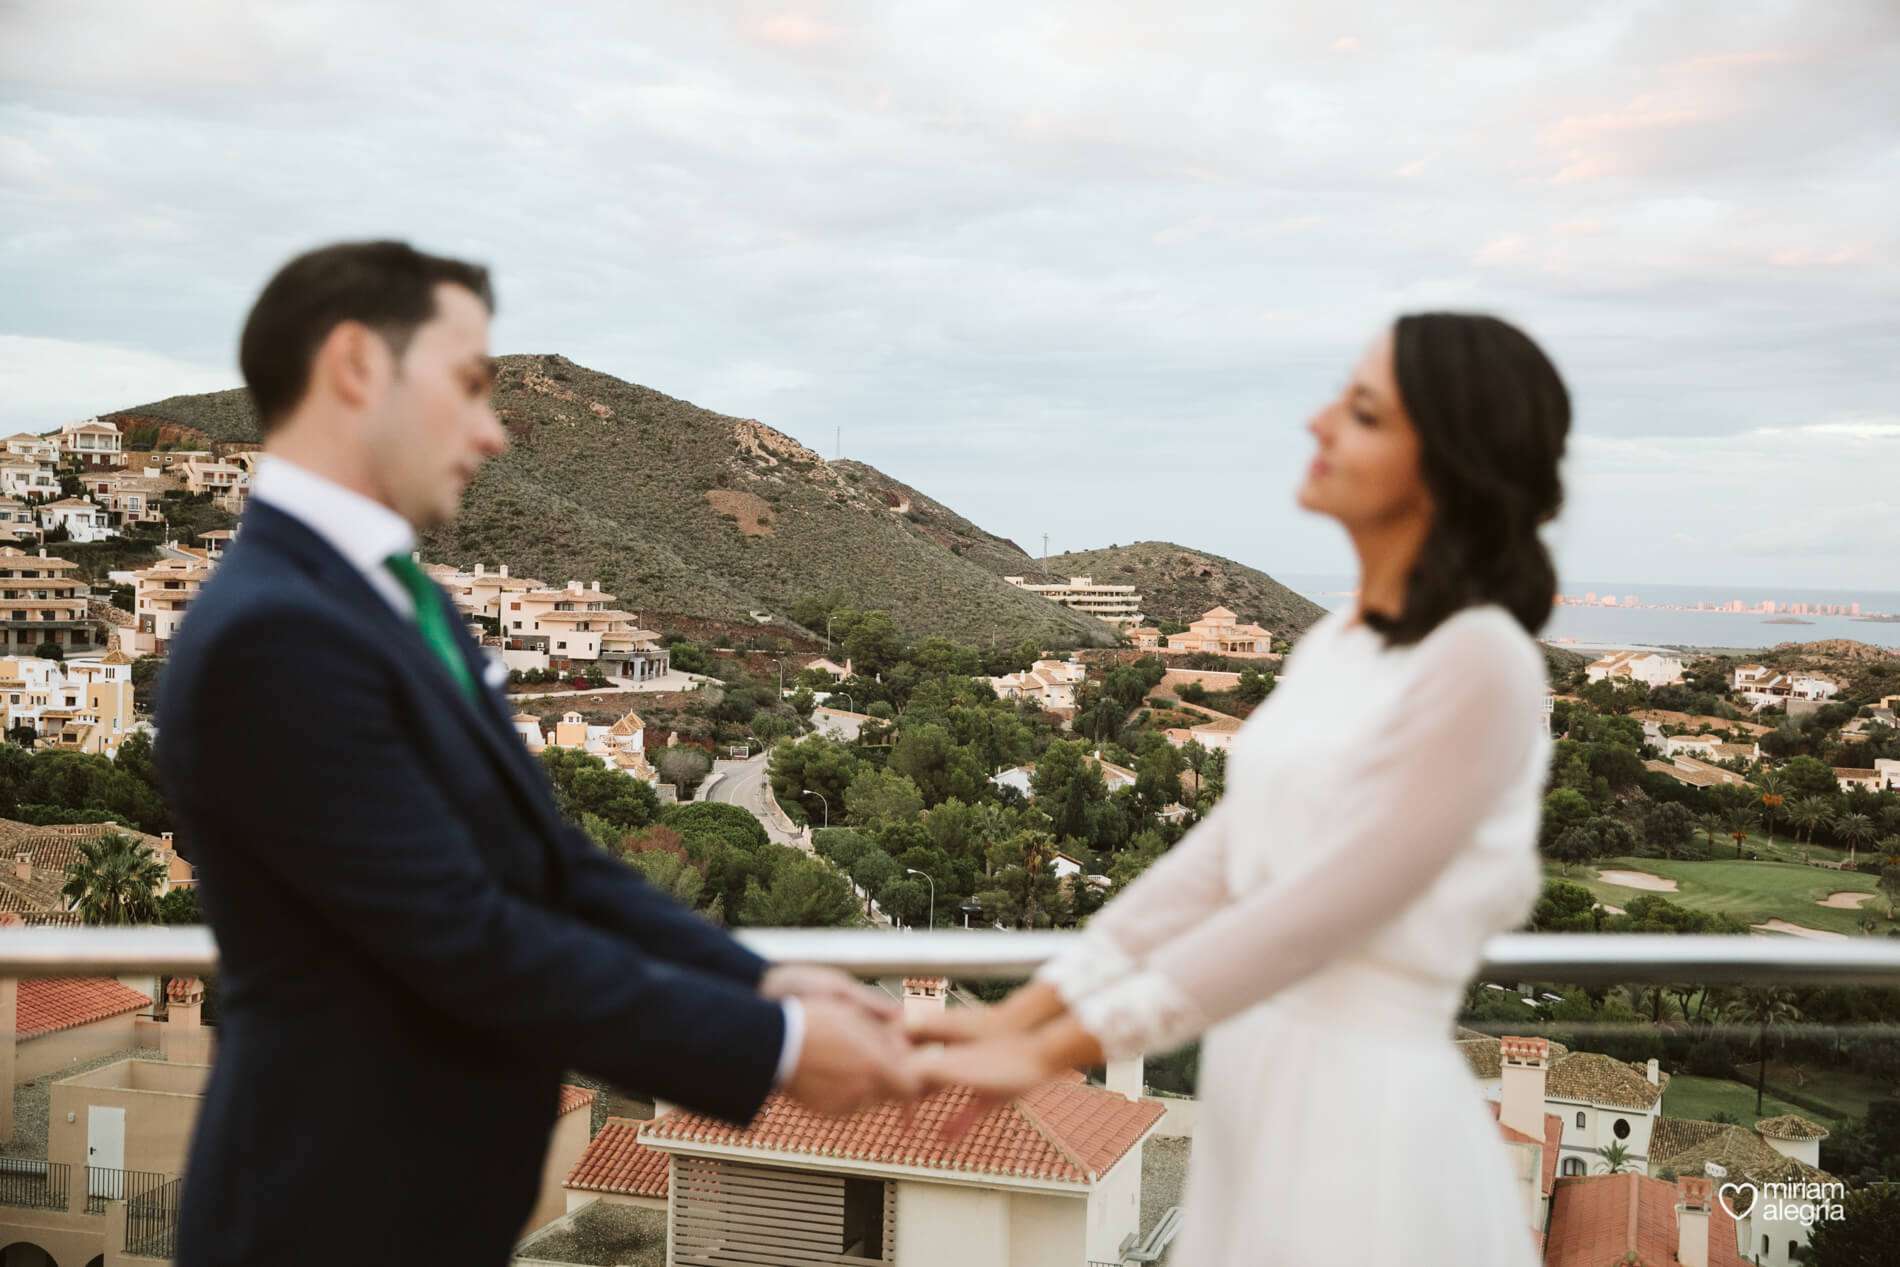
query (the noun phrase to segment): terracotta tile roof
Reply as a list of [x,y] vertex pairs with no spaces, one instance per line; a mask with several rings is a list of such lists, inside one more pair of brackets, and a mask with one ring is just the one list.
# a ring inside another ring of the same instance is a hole
[[1759,1120],[1755,1125],[1755,1131],[1766,1138],[1788,1140],[1822,1139],[1828,1137],[1831,1132],[1818,1124],[1797,1115],[1789,1114]]
[[1649,1156],[1652,1165],[1667,1163],[1675,1156],[1729,1129],[1729,1125],[1695,1119],[1678,1118],[1662,1115],[1655,1120],[1652,1129]]
[[[1679,1241],[1677,1215],[1678,1184],[1629,1172],[1615,1174],[1567,1177],[1558,1183],[1552,1202],[1546,1245],[1545,1267],[1597,1267],[1628,1262],[1663,1265],[1676,1263]],[[1734,1221],[1719,1203],[1711,1201],[1708,1216],[1708,1267],[1746,1267],[1737,1251]]]
[[610,1116],[565,1177],[564,1187],[632,1196],[666,1198],[670,1183],[670,1159],[668,1153],[647,1147],[637,1138],[644,1122]]
[[[1501,1078],[1502,1069],[1500,1039],[1461,1028],[1460,1033],[1469,1033],[1477,1036],[1454,1043],[1464,1057],[1474,1076],[1481,1079]],[[1559,1042],[1549,1040],[1547,1060],[1552,1063],[1569,1054],[1569,1049]]]
[[1082,1184],[1095,1182],[1131,1150],[1165,1114],[1165,1105],[1151,1100],[1130,1101],[1117,1093],[1090,1086],[1077,1074],[1047,1083],[1029,1094],[989,1111],[954,1142],[941,1136],[939,1128],[969,1104],[974,1093],[968,1088],[947,1088],[920,1101],[908,1126],[900,1106],[886,1105],[838,1119],[813,1113],[783,1095],[772,1095],[748,1128],[741,1128],[697,1114],[676,1112],[648,1123],[641,1137],[648,1142],[696,1143]]
[[[97,839],[107,832],[116,832],[148,847],[156,854],[169,848],[162,838],[150,836],[110,822],[88,824],[34,825],[0,818],[0,911],[13,910],[27,915],[59,912],[65,905],[60,893],[66,881],[66,870],[78,859],[80,843]],[[33,874],[30,880],[20,880],[15,871],[15,861],[20,854],[30,854]]]
[[16,1039],[25,1039],[78,1026],[152,1006],[152,998],[110,978],[68,978],[26,978],[18,983],[17,998]]
[[[1651,1164],[1666,1164],[1680,1175],[1701,1175],[1708,1162],[1716,1162],[1726,1169],[1732,1180],[1757,1183],[1834,1182],[1834,1176],[1779,1152],[1752,1129],[1724,1124],[1720,1131],[1665,1158],[1657,1156],[1652,1149]],[[1739,1212],[1746,1212],[1746,1196],[1732,1200]]]
[[564,1116],[575,1109],[594,1103],[597,1093],[594,1089],[574,1086],[570,1084],[563,1084],[557,1108],[557,1116]]
[[[1499,1122],[1500,1136],[1509,1141],[1542,1145],[1541,1164],[1541,1191],[1546,1196],[1551,1195],[1553,1191],[1564,1124],[1562,1116],[1546,1113],[1544,1117],[1544,1137],[1540,1140]],[[1490,1106],[1494,1119],[1501,1114],[1501,1102],[1491,1101]]]
[[1629,1064],[1597,1052],[1574,1052],[1552,1062],[1546,1083],[1546,1098],[1583,1102],[1606,1107],[1644,1111],[1656,1105],[1662,1094],[1662,1086],[1650,1083],[1645,1075],[1636,1073]]

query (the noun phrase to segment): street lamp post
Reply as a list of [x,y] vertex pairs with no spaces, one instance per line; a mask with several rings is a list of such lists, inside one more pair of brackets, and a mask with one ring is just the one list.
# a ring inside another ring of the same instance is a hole
[[824,825],[828,830],[828,799],[823,794],[808,788],[804,788],[801,793],[806,794],[819,796],[824,807]]
[[929,929],[934,931],[934,879],[926,873],[913,868],[906,868],[907,874],[917,875],[925,878],[930,887],[930,908]]

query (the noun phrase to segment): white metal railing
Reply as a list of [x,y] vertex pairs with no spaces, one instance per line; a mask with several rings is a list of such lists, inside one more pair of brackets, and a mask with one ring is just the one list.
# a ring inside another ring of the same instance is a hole
[[[1536,981],[1578,984],[1815,984],[1900,986],[1900,938],[1824,940],[1735,935],[1509,933],[1489,939],[1476,977],[1505,981]],[[1079,935],[1073,932],[903,931],[864,929],[741,929],[737,938],[768,959],[829,964],[861,976],[944,975],[967,979],[1021,979]],[[147,971],[199,974],[216,971],[216,947],[209,928],[148,926],[128,928],[0,927],[0,978]]]

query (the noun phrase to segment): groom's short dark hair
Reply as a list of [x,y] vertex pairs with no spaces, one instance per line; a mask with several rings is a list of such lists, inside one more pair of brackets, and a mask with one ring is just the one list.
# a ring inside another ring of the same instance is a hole
[[358,321],[376,330],[399,358],[416,328],[435,316],[435,286],[447,282],[471,290],[492,313],[495,305],[487,269],[464,261],[426,254],[398,240],[337,243],[305,252],[283,265],[265,286],[248,315],[240,340],[239,364],[258,414],[260,432],[267,432],[294,409],[307,391],[313,358],[326,337],[341,322]]

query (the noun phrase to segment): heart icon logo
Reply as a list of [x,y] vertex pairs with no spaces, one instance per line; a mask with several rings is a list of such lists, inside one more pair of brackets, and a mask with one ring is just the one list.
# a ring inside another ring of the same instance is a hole
[[1745,1192],[1752,1197],[1748,1207],[1752,1210],[1756,1195],[1753,1183],[1739,1183],[1731,1181],[1721,1184],[1716,1193],[1717,1201],[1732,1218],[1739,1219],[1739,1215],[1728,1197],[1729,1190],[1734,1188],[1738,1193]]

